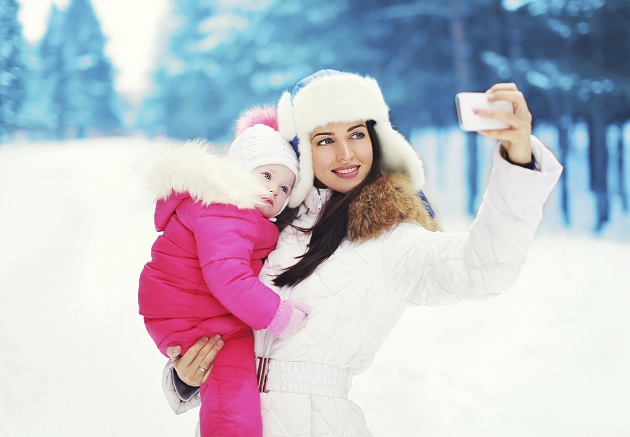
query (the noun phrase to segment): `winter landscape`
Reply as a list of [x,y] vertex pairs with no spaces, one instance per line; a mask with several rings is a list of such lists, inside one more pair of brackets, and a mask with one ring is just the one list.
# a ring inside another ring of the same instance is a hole
[[153,203],[143,181],[143,167],[156,152],[191,138],[205,138],[223,148],[230,139],[237,114],[253,104],[276,103],[280,94],[306,75],[325,68],[360,72],[377,79],[390,106],[393,125],[409,138],[424,162],[427,178],[426,192],[446,231],[465,231],[470,226],[487,178],[494,144],[458,130],[453,97],[459,91],[483,91],[496,82],[515,82],[523,92],[534,115],[534,133],[558,156],[566,171],[546,206],[545,215],[520,278],[507,292],[491,301],[407,310],[368,371],[356,377],[349,397],[362,407],[374,436],[483,437],[630,437],[630,317],[630,171],[630,11],[626,0],[390,0],[203,0],[0,0],[0,407],[0,437],[194,436],[197,411],[176,416],[165,402],[160,383],[165,360],[147,334],[137,308],[137,280],[154,240]]
[[[0,421],[5,436],[85,436],[194,435],[196,412],[175,417],[165,401],[159,386],[164,359],[154,347],[137,312],[136,295],[139,270],[147,260],[155,232],[152,228],[152,204],[142,182],[142,165],[158,149],[169,146],[137,137],[34,144],[8,144],[0,148],[0,227],[3,235],[0,256],[0,346],[3,352],[0,381]],[[555,227],[555,193],[519,281],[507,293],[491,301],[436,308],[414,308],[407,311],[368,372],[356,378],[350,395],[364,410],[374,436],[598,436],[629,436],[630,350],[629,287],[630,246],[613,238],[595,238]],[[435,207],[443,214],[446,230],[464,230],[469,219],[444,203]],[[447,178],[450,186],[463,183],[456,168]],[[461,153],[454,146],[444,152]]]

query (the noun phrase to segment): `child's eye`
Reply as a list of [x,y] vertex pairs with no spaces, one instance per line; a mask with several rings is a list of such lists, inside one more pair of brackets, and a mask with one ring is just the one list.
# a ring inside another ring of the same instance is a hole
[[287,186],[283,186],[280,188],[282,192],[286,194],[287,192],[288,194],[289,188]]
[[271,180],[271,174],[268,172],[263,172],[262,174],[266,179]]

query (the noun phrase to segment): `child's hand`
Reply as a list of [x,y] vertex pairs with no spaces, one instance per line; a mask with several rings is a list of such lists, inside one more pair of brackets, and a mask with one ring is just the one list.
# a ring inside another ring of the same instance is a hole
[[280,302],[279,306],[268,328],[273,334],[282,339],[289,337],[295,333],[305,325],[307,316],[310,310],[306,305],[296,302],[288,300],[285,300]]
[[214,361],[218,353],[224,344],[219,335],[215,335],[213,338],[201,337],[182,357],[180,354],[181,350],[181,346],[170,346],[166,351],[179,377],[183,382],[192,387],[199,387],[205,382],[210,374]]

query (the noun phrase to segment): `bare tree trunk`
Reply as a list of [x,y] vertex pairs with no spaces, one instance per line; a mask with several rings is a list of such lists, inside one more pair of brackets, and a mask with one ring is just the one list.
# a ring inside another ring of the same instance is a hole
[[555,123],[558,135],[559,155],[559,159],[563,166],[563,170],[559,183],[561,201],[560,202],[562,219],[565,225],[571,225],[570,198],[570,192],[568,183],[569,177],[568,159],[570,151],[570,129],[572,121],[570,106],[568,102],[568,96],[557,89],[549,93],[549,97],[548,104],[551,110],[552,119]]
[[596,218],[595,229],[596,233],[602,231],[604,226],[609,220],[609,210],[610,210],[607,178],[608,174],[608,164],[609,156],[607,146],[606,126],[602,114],[602,97],[596,94],[592,99],[592,109],[589,121],[589,149],[590,187],[595,197]]
[[569,152],[569,137],[570,119],[568,115],[564,114],[559,117],[557,124],[560,155],[560,160],[564,168],[560,179],[561,199],[561,208],[563,220],[566,225],[571,225],[571,219],[568,182],[569,170],[567,165]]
[[468,189],[467,204],[467,213],[471,216],[475,215],[477,208],[477,201],[479,193],[478,161],[478,154],[477,133],[466,133],[466,139],[467,169],[466,177]]
[[[469,53],[466,40],[465,17],[461,9],[459,2],[454,1],[452,5],[452,13],[450,23],[450,31],[453,48],[456,77],[457,89],[465,91],[469,89],[470,79],[469,67],[468,63]],[[477,205],[477,200],[479,193],[478,168],[478,148],[477,139],[478,135],[475,133],[466,133],[466,149],[467,165],[466,169],[467,195],[467,204],[466,209],[468,214],[472,216],[476,213]]]
[[621,200],[622,208],[623,212],[628,212],[629,203],[628,200],[628,195],[626,190],[624,177],[625,171],[624,147],[623,128],[623,124],[619,122],[618,126],[619,136],[618,134],[617,151],[617,167],[618,189],[619,195]]

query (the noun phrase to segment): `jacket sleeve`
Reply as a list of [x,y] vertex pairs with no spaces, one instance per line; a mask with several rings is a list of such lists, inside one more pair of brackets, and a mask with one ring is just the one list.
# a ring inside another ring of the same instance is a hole
[[532,137],[533,152],[537,168],[532,170],[509,164],[497,151],[486,191],[477,215],[468,233],[451,233],[431,232],[413,224],[403,224],[390,233],[383,243],[383,271],[385,286],[392,295],[406,305],[437,305],[450,304],[462,300],[481,300],[498,294],[510,287],[517,278],[524,263],[528,249],[543,213],[543,206],[560,176],[562,168],[554,156],[536,138]]
[[185,400],[177,392],[173,375],[173,368],[171,363],[169,360],[163,369],[162,386],[163,390],[169,405],[176,414],[182,414],[189,410],[200,406],[201,402],[199,393],[199,389],[190,397]]
[[279,306],[280,296],[262,283],[251,268],[250,261],[256,237],[259,230],[254,210],[240,210],[230,205],[213,205],[202,209],[197,214],[193,223],[193,232],[195,236],[198,254],[204,280],[213,296],[234,315],[255,330],[267,328]]

